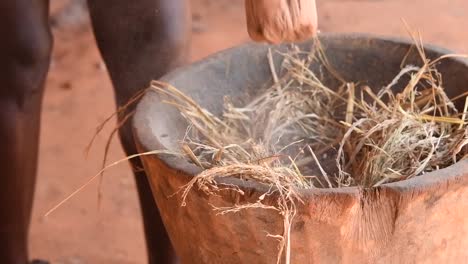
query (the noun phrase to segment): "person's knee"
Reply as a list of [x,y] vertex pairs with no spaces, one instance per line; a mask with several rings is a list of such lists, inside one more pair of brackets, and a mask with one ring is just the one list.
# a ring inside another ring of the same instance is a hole
[[17,34],[9,37],[8,43],[0,44],[0,58],[2,58],[2,70],[0,73],[0,80],[2,84],[0,88],[0,95],[3,99],[8,98],[15,101],[20,107],[30,98],[34,98],[42,95],[45,78],[49,68],[52,46],[52,37],[48,28],[37,28],[36,27],[19,29]]
[[[130,3],[125,0],[115,0],[112,6],[108,5],[107,1],[101,0],[89,0],[88,3],[95,33],[97,42],[104,59],[110,68],[114,68],[114,64],[135,64],[141,67],[142,63],[151,60],[153,64],[155,59],[164,63],[171,63],[174,59],[185,56],[189,48],[189,44],[191,29],[190,22],[191,18],[189,1],[185,0],[141,0]],[[115,21],[114,17],[119,17],[119,21]],[[121,69],[125,67],[115,67]]]

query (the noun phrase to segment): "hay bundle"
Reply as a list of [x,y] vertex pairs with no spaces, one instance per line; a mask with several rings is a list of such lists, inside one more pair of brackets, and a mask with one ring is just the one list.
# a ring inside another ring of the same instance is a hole
[[[174,87],[160,82],[153,82],[153,88],[170,98],[165,101],[178,108],[190,125],[181,144],[183,152],[193,163],[206,170],[202,175],[207,175],[212,168],[230,168],[228,174],[235,175],[232,170],[239,170],[238,178],[263,182],[254,170],[244,171],[244,166],[258,166],[260,170],[267,169],[284,176],[284,182],[299,188],[323,187],[328,188],[352,185],[368,187],[416,176],[452,165],[466,156],[468,131],[466,109],[461,113],[455,108],[454,103],[446,94],[442,85],[442,78],[435,66],[438,61],[430,62],[425,58],[423,50],[419,49],[424,62],[420,67],[410,65],[403,68],[391,83],[374,93],[370,87],[364,86],[356,88],[356,84],[344,82],[338,89],[327,88],[310,68],[310,64],[317,60],[326,65],[328,70],[336,74],[327,62],[321,49],[317,48],[305,58],[300,56],[303,52],[295,47],[286,53],[282,53],[284,74],[279,78],[271,62],[271,52],[269,56],[274,82],[270,88],[246,105],[241,107],[234,106],[229,97],[225,99],[223,116],[218,118]],[[329,172],[322,167],[317,157],[331,153],[337,158],[335,166],[328,165]],[[406,75],[411,77],[401,92],[395,93],[394,88]],[[319,168],[320,175],[304,174],[311,167]],[[271,183],[270,179],[265,179],[265,183]],[[464,98],[460,96],[453,100]]]
[[[277,210],[284,218],[284,229],[280,239],[279,261],[285,248],[285,260],[289,261],[289,236],[291,221],[295,214],[295,204],[302,201],[296,193],[298,188],[333,188],[348,186],[370,187],[417,176],[452,165],[468,155],[467,97],[464,112],[459,112],[454,105],[454,101],[464,98],[467,94],[450,99],[444,91],[442,77],[436,68],[437,61],[427,61],[421,44],[416,45],[424,63],[420,67],[409,65],[404,67],[391,83],[381,89],[373,90],[369,87],[346,82],[332,68],[318,43],[312,52],[304,52],[295,47],[284,53],[280,53],[284,58],[280,77],[273,64],[271,51],[268,57],[274,82],[272,86],[250,102],[242,106],[235,106],[227,97],[224,103],[224,112],[222,117],[215,116],[174,87],[160,82],[153,82],[153,88],[167,97],[166,102],[176,106],[189,124],[185,138],[181,141],[181,148],[186,157],[205,170],[184,187],[184,201],[190,190],[195,186],[210,194],[227,189],[243,192],[232,186],[219,186],[216,181],[219,177],[235,177],[245,181],[255,181],[268,186],[268,191],[255,203],[238,205],[228,208],[214,208],[221,213],[234,212],[249,208],[260,208]],[[342,84],[332,89],[324,85],[318,75],[311,70],[311,64],[318,61]],[[277,204],[272,206],[263,204],[263,198],[274,193],[279,194]],[[395,92],[396,85],[404,81],[404,77],[409,77],[401,92]],[[325,159],[334,161],[324,164]]]

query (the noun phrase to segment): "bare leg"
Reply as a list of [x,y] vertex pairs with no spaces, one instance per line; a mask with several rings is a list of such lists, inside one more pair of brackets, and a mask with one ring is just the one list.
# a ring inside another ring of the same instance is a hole
[[[150,81],[158,78],[172,69],[182,64],[186,59],[189,46],[190,14],[187,0],[115,0],[110,2],[103,0],[89,0],[88,3],[98,46],[108,69],[114,86],[116,102],[120,106],[124,105],[135,94],[148,86]],[[152,195],[148,181],[144,172],[136,172],[135,176],[138,189],[143,218],[149,258],[149,263],[173,263],[175,256]],[[131,127],[131,121],[127,123],[120,131],[120,138],[125,151],[128,155],[136,153]],[[142,167],[141,162],[138,160],[133,163],[134,167]],[[119,118],[123,118],[126,114],[122,114]],[[134,109],[130,108],[127,112]]]
[[30,221],[35,183],[41,108],[44,80],[48,70],[51,46],[52,42],[48,24],[48,0],[6,0],[0,2],[0,35],[2,39],[0,43],[0,166],[1,170],[0,179],[0,263],[25,264],[28,260],[28,232]]

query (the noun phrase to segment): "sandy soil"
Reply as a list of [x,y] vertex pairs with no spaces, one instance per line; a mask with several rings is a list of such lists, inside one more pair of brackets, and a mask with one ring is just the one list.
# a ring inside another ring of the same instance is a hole
[[[51,69],[47,82],[47,90],[44,103],[39,172],[31,234],[31,255],[51,260],[55,263],[70,264],[93,263],[145,263],[145,252],[142,229],[134,182],[128,166],[123,165],[109,171],[104,180],[104,197],[100,210],[97,205],[97,185],[93,184],[75,197],[49,217],[45,218],[44,213],[98,171],[106,138],[111,129],[106,130],[98,139],[90,155],[85,159],[84,149],[97,127],[114,109],[113,96],[110,82],[95,45],[86,14],[82,12],[79,5],[72,8],[66,7],[69,1],[52,0],[55,29],[55,44]],[[436,0],[319,0],[320,26],[322,32],[367,32],[386,35],[407,36],[401,18],[405,19],[413,28],[420,29],[425,40],[461,52],[468,52],[468,34],[463,33],[463,25],[468,25],[468,2],[464,0],[441,1]],[[248,41],[245,27],[242,0],[193,0],[194,23],[193,27],[192,60],[197,60],[219,50]],[[110,161],[124,157],[117,141],[111,147]]]

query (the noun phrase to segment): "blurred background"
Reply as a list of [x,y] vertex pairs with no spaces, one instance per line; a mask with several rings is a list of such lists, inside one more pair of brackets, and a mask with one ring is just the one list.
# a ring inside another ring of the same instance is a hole
[[[96,47],[89,23],[85,0],[51,0],[51,21],[55,40],[52,63],[47,82],[42,121],[39,171],[31,234],[31,256],[48,259],[57,264],[105,263],[145,263],[146,255],[136,191],[133,178],[126,163],[108,171],[103,182],[103,200],[99,209],[97,200],[97,183],[94,183],[48,217],[44,217],[45,212],[82,184],[99,170],[106,140],[112,128],[113,123],[98,138],[87,159],[83,152],[99,124],[114,111],[113,95],[110,81]],[[468,23],[468,0],[318,0],[319,28],[322,32],[363,32],[408,37],[402,19],[406,20],[412,29],[419,29],[425,42],[440,45],[460,53],[468,53],[468,34],[464,28]],[[191,60],[197,60],[217,51],[249,41],[245,25],[243,0],[192,0],[193,26],[193,36]],[[113,161],[124,157],[117,139],[111,146],[109,160]]]

